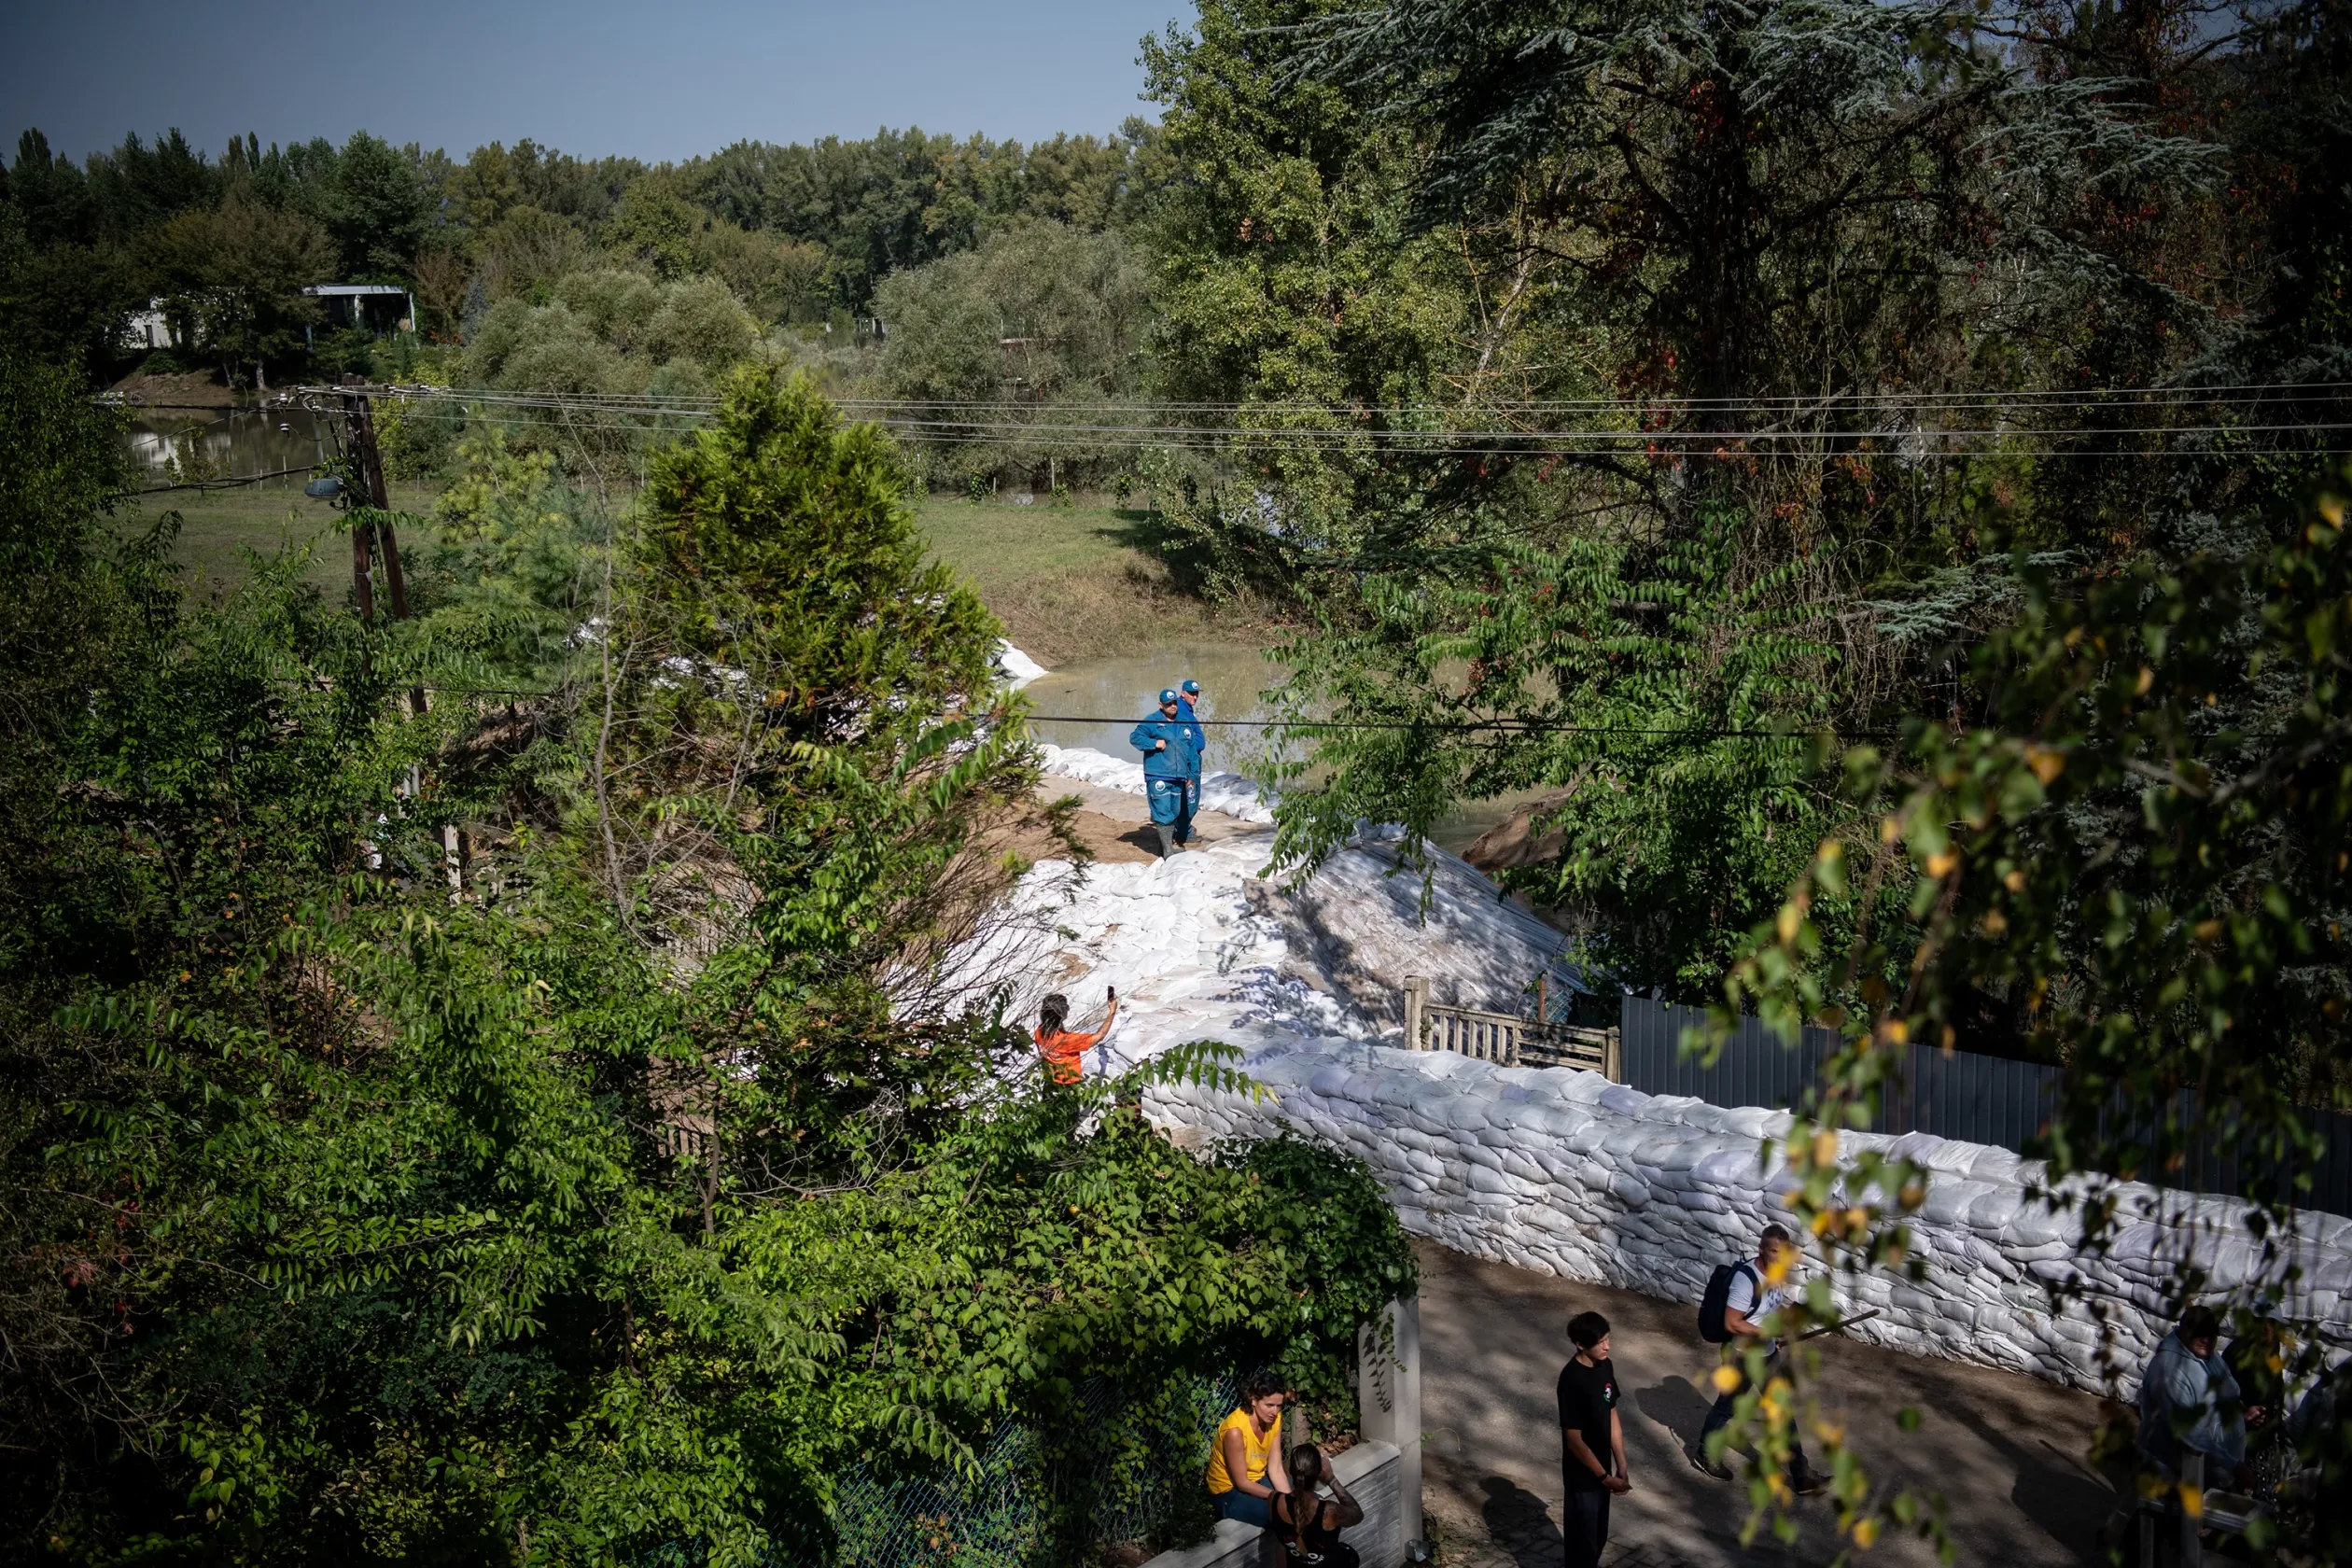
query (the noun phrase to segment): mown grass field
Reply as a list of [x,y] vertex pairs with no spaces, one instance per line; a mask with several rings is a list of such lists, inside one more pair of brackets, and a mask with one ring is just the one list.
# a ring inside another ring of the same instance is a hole
[[[120,516],[124,530],[145,527],[170,511],[179,514],[180,526],[175,553],[190,590],[212,594],[245,578],[247,551],[266,556],[288,547],[308,546],[312,554],[303,576],[331,595],[348,587],[351,578],[350,553],[340,513],[329,503],[304,496],[298,484],[263,484],[232,489],[168,491],[138,496]],[[395,507],[420,513],[429,512],[433,491],[402,483],[392,487]]]
[[[925,497],[917,503],[917,520],[937,557],[967,578],[1021,648],[1050,665],[1189,637],[1262,643],[1269,628],[1251,615],[1209,606],[1169,561],[1175,554],[1150,511],[1102,505],[1029,506]],[[350,561],[340,512],[289,483],[210,491],[186,490],[140,495],[121,516],[125,530],[142,528],[170,511],[181,519],[176,553],[191,590],[213,595],[243,579],[248,552],[268,555],[289,547],[309,549],[303,578],[338,598],[349,588]],[[426,547],[435,486],[403,483],[392,486],[394,506],[420,519],[402,531],[403,552]]]

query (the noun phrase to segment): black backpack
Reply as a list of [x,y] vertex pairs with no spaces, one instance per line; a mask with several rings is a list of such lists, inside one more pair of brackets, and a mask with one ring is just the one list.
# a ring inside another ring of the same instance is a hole
[[1711,1274],[1699,1308],[1699,1333],[1703,1341],[1717,1344],[1729,1342],[1732,1337],[1726,1324],[1729,1293],[1734,1274],[1744,1271],[1760,1290],[1760,1282],[1751,1263],[1742,1261],[1716,1266]]

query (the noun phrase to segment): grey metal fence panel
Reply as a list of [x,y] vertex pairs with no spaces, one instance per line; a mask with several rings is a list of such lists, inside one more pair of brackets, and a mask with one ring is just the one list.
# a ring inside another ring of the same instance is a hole
[[[1705,1012],[1628,995],[1621,1002],[1620,1028],[1625,1082],[1647,1094],[1689,1096],[1720,1106],[1799,1107],[1838,1043],[1829,1030],[1807,1029],[1793,1045],[1752,1016],[1742,1020],[1711,1066],[1684,1055],[1683,1039],[1705,1022]],[[1912,1044],[1901,1082],[1886,1095],[1872,1130],[1897,1133],[1914,1131],[2029,1153],[2045,1130],[2055,1104],[2062,1071],[2054,1066]],[[2316,1111],[2307,1114],[2322,1147],[2300,1202],[2304,1209],[2352,1216],[2352,1115]],[[2178,1181],[2200,1191],[2242,1194],[2250,1174],[2233,1149],[2216,1147]],[[2180,1112],[2193,1118],[2193,1100],[2184,1095]]]

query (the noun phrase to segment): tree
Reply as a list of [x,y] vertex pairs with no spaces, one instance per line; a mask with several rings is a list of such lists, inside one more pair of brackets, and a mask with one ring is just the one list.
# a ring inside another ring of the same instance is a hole
[[1174,524],[1223,547],[1229,574],[1266,585],[1299,581],[1303,557],[1323,544],[1343,555],[1393,516],[1412,514],[1416,475],[1395,475],[1372,451],[1377,432],[1422,421],[1464,327],[1465,300],[1444,237],[1404,232],[1415,161],[1409,135],[1384,128],[1346,92],[1309,77],[1305,30],[1335,12],[1320,0],[1204,4],[1194,35],[1145,40],[1149,94],[1167,105],[1153,153],[1183,172],[1155,198],[1148,229],[1157,267],[1154,378],[1165,398],[1237,408],[1230,443],[1206,471],[1163,458],[1156,497]]
[[336,161],[328,223],[341,248],[340,281],[404,281],[424,238],[427,217],[426,206],[413,155],[406,155],[364,131],[354,133],[342,148]]
[[875,306],[888,329],[880,373],[890,394],[915,402],[958,405],[945,416],[993,424],[979,439],[939,442],[924,453],[944,472],[962,475],[1011,466],[1025,470],[1045,467],[1050,457],[1071,476],[1127,457],[1127,444],[1083,432],[1057,433],[1057,423],[1101,426],[1104,399],[1133,396],[1141,383],[1148,310],[1144,265],[1116,234],[1089,234],[1058,223],[1039,222],[1000,231],[973,250],[889,275],[875,293]]
[[331,274],[336,254],[333,238],[320,225],[295,214],[277,212],[247,197],[235,194],[218,209],[184,212],[154,231],[146,242],[146,265],[192,345],[218,357],[231,381],[239,366],[252,365],[258,385],[266,385],[266,362],[298,353],[305,344],[304,329],[320,319],[316,303],[301,291]]
[[[1336,17],[1319,27],[1322,76],[1366,93],[1378,117],[1425,129],[1430,162],[1411,196],[1419,225],[1454,224],[1489,306],[1455,425],[1475,454],[1396,457],[1398,501],[1319,551],[1316,532],[1272,540],[1295,581],[1329,582],[1335,626],[1367,620],[1360,635],[1300,639],[1286,703],[1332,796],[1293,799],[1288,855],[1312,860],[1354,814],[1425,826],[1455,797],[1542,788],[1533,835],[1553,849],[1509,873],[1513,884],[1609,922],[1597,945],[1629,983],[1703,995],[1812,843],[1850,809],[1805,776],[1807,747],[1883,726],[1933,691],[1952,700],[1949,641],[1910,631],[1939,615],[1983,619],[2012,595],[2000,557],[2012,545],[2054,542],[2073,507],[2069,463],[2034,460],[2079,441],[2072,416],[1945,461],[1934,400],[2071,373],[2064,338],[2094,299],[2132,312],[2164,286],[2097,249],[2088,216],[2120,187],[2194,196],[2219,152],[2135,121],[2110,102],[2114,82],[2041,82],[1978,39],[1977,13],[1852,3],[1724,7],[1670,3],[1646,7],[1415,7]],[[1309,718],[1355,718],[1365,693],[1382,719],[1493,727],[1405,749],[1374,732],[1317,730]],[[1593,593],[1583,563],[1597,548],[1616,586]],[[1477,656],[1465,686],[1445,660]]]

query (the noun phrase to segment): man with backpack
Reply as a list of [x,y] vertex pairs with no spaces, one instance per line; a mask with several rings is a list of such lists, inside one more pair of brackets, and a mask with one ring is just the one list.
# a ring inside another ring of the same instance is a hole
[[[1712,1275],[1700,1309],[1700,1333],[1704,1341],[1728,1346],[1723,1364],[1738,1369],[1744,1351],[1764,1336],[1759,1324],[1796,1295],[1790,1285],[1769,1283],[1777,1276],[1785,1281],[1796,1258],[1791,1233],[1776,1223],[1765,1226],[1755,1261],[1718,1266]],[[1693,1465],[1719,1478],[1729,1478],[1729,1469],[1707,1458],[1707,1440],[1731,1421],[1738,1397],[1748,1385],[1743,1370],[1739,1381],[1716,1399],[1689,1454]],[[1792,1489],[1800,1493],[1813,1493],[1825,1489],[1827,1479],[1813,1473],[1799,1442],[1792,1452],[1788,1477]],[[1765,1371],[1768,1380],[1786,1346],[1786,1339],[1774,1339]]]

